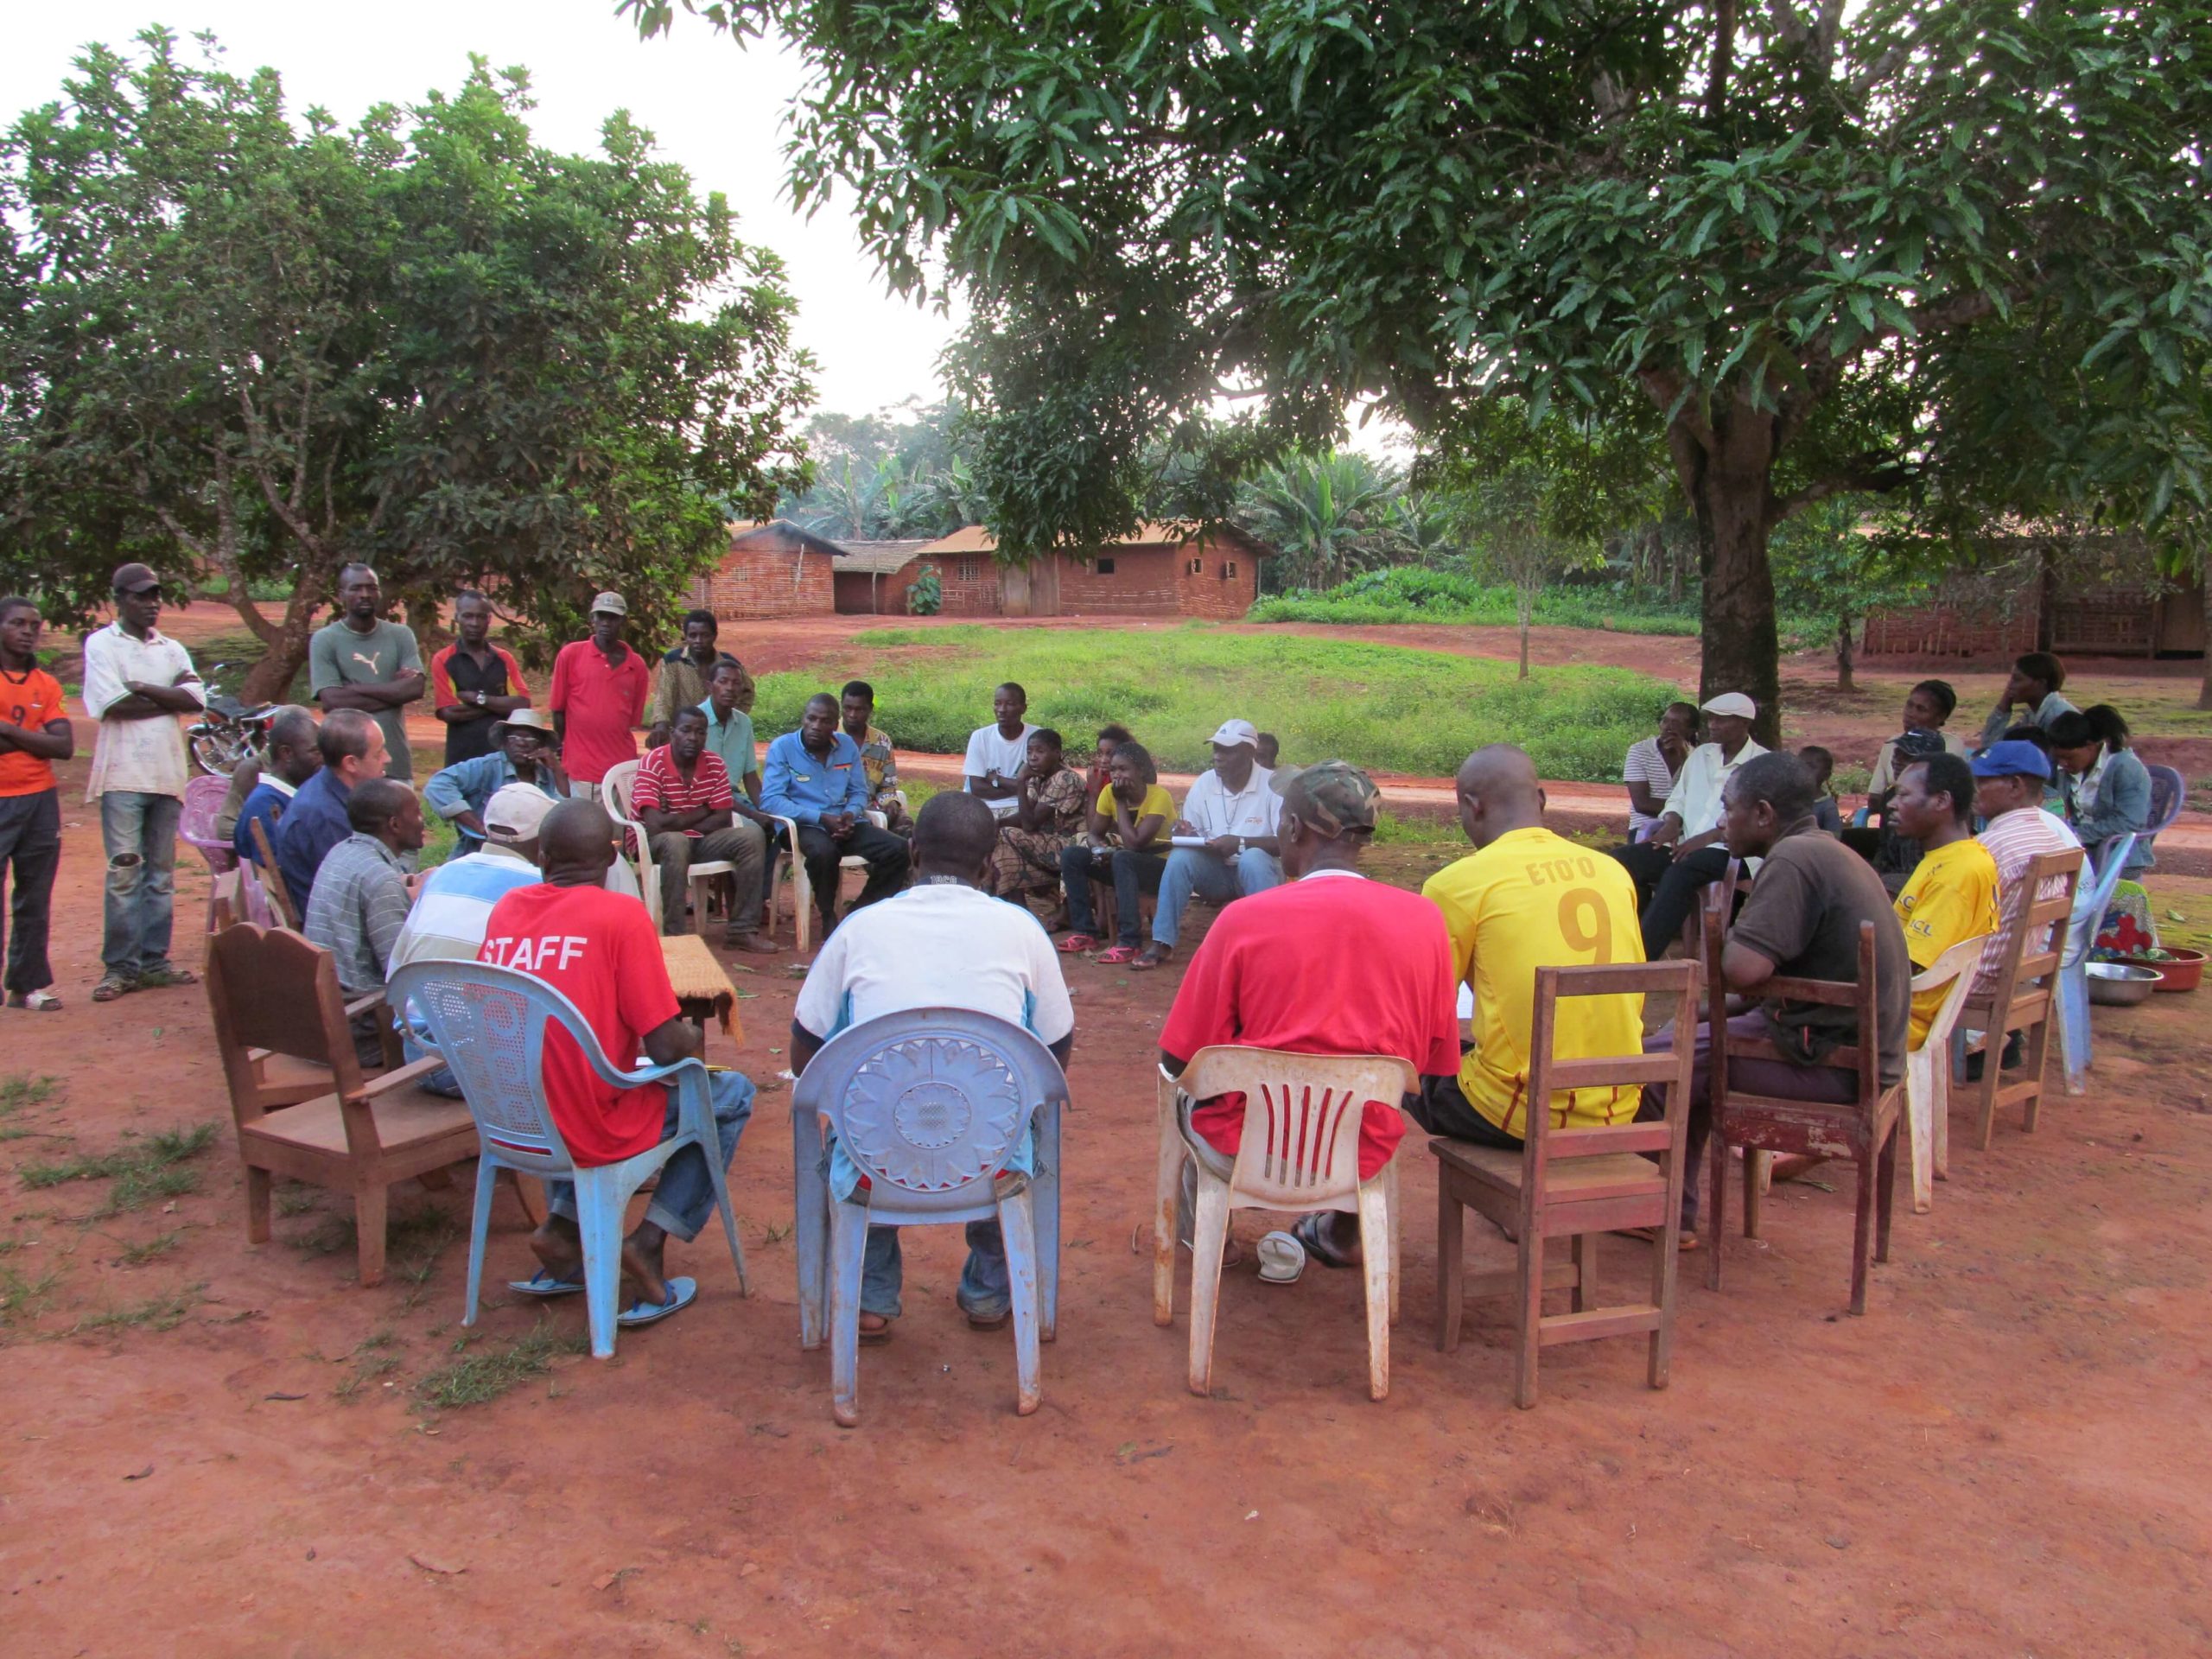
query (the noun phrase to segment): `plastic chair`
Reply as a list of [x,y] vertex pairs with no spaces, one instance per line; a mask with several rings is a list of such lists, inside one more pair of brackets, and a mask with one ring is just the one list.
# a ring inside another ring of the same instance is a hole
[[2185,802],[2186,783],[2178,769],[2164,766],[2148,766],[2152,788],[2150,816],[2140,835],[2143,839],[2149,840],[2176,821]]
[[[1439,1137],[1428,1143],[1439,1161],[1438,1348],[1456,1351],[1465,1298],[1513,1295],[1517,1316],[1516,1403],[1526,1410],[1536,1403],[1539,1352],[1546,1345],[1625,1334],[1649,1333],[1648,1382],[1655,1389],[1667,1386],[1671,1357],[1680,1220],[1694,1046],[1681,1043],[1669,1052],[1563,1060],[1553,1053],[1558,1001],[1567,997],[1672,993],[1679,1009],[1694,1012],[1699,969],[1694,961],[1538,969],[1531,1022],[1528,1100],[1547,1103],[1529,1114],[1527,1139],[1519,1152]],[[1662,1084],[1667,1090],[1663,1121],[1554,1128],[1548,1103],[1560,1090],[1609,1085]],[[1649,1227],[1656,1236],[1649,1301],[1597,1307],[1596,1249],[1600,1231]],[[1470,1207],[1513,1230],[1519,1253],[1516,1268],[1467,1280],[1464,1267],[1464,1211]],[[1548,1317],[1541,1313],[1544,1292],[1556,1285],[1573,1293],[1569,1313]],[[1545,1243],[1553,1236],[1572,1239],[1573,1260],[1546,1266]]]
[[[781,835],[781,845],[772,842],[768,849],[768,866],[765,885],[767,917],[766,935],[771,942],[774,940],[778,896],[786,880],[791,888],[796,950],[804,956],[810,948],[814,909],[812,883],[803,860],[798,855],[798,823],[791,817],[776,817]],[[840,870],[867,868],[866,860],[849,854],[839,861]],[[878,829],[887,828],[888,817],[881,811],[869,808],[865,816]],[[902,808],[906,801],[903,791],[896,791]]]
[[[1040,1400],[1039,1344],[1055,1336],[1059,1247],[1059,1112],[1069,1094],[1062,1069],[1035,1035],[988,1014],[939,1007],[889,1014],[838,1033],[811,1058],[792,1093],[794,1190],[802,1349],[818,1348],[826,1330],[831,1346],[834,1416],[846,1427],[857,1423],[858,1305],[868,1228],[872,1224],[906,1226],[999,1218],[1008,1262],[1016,1354],[1018,1414],[1033,1414]],[[840,1203],[828,1189],[823,1117],[868,1184]],[[1034,1122],[1037,1174],[1027,1179],[1001,1172]]]
[[1953,944],[1910,982],[1913,996],[1946,986],[1949,988],[1919,1046],[1909,1047],[1906,1058],[1906,1112],[1914,1212],[1923,1215],[1932,1209],[1932,1180],[1947,1174],[1950,1036],[1969,995],[1986,935],[1977,935]]
[[[610,769],[601,782],[603,803],[620,827],[629,831],[642,899],[657,930],[666,932],[659,883],[649,835],[631,812],[630,797],[641,761],[626,761]],[[709,884],[714,877],[734,873],[735,866],[727,860],[694,861],[688,869],[692,910],[702,931],[707,914]]]
[[[626,1205],[639,1186],[683,1146],[696,1144],[704,1154],[742,1296],[750,1294],[749,1277],[727,1189],[703,1063],[696,1058],[623,1072],[611,1065],[591,1028],[565,996],[532,976],[486,964],[435,959],[406,965],[392,975],[386,995],[395,1007],[409,1007],[429,1025],[433,1045],[461,1085],[480,1145],[463,1325],[475,1324],[494,1184],[499,1169],[575,1183],[593,1356],[611,1358],[615,1346],[620,1247]],[[579,1169],[565,1147],[545,1099],[542,1055],[547,1031],[557,1020],[603,1082],[623,1089],[656,1081],[669,1084],[678,1103],[678,1128],[672,1137],[622,1163]]]
[[240,861],[234,873],[238,879],[238,907],[242,919],[264,929],[281,927],[283,923],[270,900],[269,893],[259,875],[259,867],[251,861]]
[[229,779],[204,773],[190,779],[186,786],[177,836],[199,851],[207,865],[211,878],[208,907],[203,931],[211,934],[218,931],[214,879],[233,869],[238,861],[231,842],[216,835],[214,822],[229,790]]
[[[1386,1399],[1389,1382],[1389,1325],[1395,1317],[1399,1281],[1395,1158],[1368,1181],[1358,1178],[1358,1143],[1366,1101],[1392,1104],[1420,1085],[1413,1067],[1398,1057],[1318,1055],[1217,1045],[1192,1056],[1179,1078],[1160,1073],[1154,1243],[1154,1320],[1172,1324],[1176,1218],[1184,1158],[1191,1157],[1197,1169],[1188,1384],[1193,1394],[1209,1395],[1218,1290],[1230,1213],[1233,1209],[1349,1212],[1359,1217],[1366,1292],[1370,1397]],[[1234,1093],[1244,1096],[1244,1128],[1234,1160],[1198,1136],[1189,1125],[1192,1103]]]
[[2085,1074],[2093,1060],[2093,1047],[2088,988],[2088,968],[2101,925],[2139,836],[2125,832],[2108,840],[2103,847],[2103,862],[2093,882],[2080,886],[2069,925],[2065,953],[2057,974],[2059,1042],[2066,1093],[2073,1096],[2086,1093]]

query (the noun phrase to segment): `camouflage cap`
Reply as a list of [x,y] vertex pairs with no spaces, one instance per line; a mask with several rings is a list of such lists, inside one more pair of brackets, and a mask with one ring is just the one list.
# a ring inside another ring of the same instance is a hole
[[1379,791],[1365,773],[1345,761],[1332,760],[1300,768],[1281,767],[1271,773],[1270,788],[1283,799],[1284,808],[1332,840],[1347,833],[1371,831],[1375,826]]

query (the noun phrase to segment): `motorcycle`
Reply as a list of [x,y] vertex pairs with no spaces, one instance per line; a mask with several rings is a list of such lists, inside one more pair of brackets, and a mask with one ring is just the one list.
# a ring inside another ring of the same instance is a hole
[[[249,706],[226,693],[210,691],[202,717],[187,728],[188,743],[195,764],[207,774],[229,778],[249,757],[257,761],[267,747],[269,730],[279,707],[270,702]],[[232,665],[217,663],[209,668],[210,679]]]

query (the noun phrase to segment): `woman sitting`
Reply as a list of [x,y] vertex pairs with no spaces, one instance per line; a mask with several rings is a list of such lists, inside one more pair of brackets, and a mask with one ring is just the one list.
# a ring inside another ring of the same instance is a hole
[[[1061,886],[1061,850],[1083,830],[1086,808],[1084,776],[1065,765],[1061,734],[1050,728],[1040,728],[1030,734],[1014,817],[1001,821],[991,865],[992,892],[998,897],[1025,904],[1031,894],[1058,895]],[[1065,925],[1065,909],[1049,925],[1055,929]]]
[[[2144,831],[2151,817],[2152,783],[2148,770],[2129,747],[2130,731],[2125,721],[2112,706],[2101,704],[2082,712],[2062,714],[2048,728],[2054,760],[2061,768],[2064,815],[2094,863],[2102,868],[2104,845],[2117,836]],[[2139,839],[2128,855],[2122,874],[2130,877],[2153,866],[2154,860],[2149,842]]]

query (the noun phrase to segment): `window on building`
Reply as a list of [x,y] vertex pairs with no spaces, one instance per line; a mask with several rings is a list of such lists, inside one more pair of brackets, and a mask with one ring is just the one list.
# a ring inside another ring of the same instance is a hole
[[976,558],[964,557],[961,560],[958,574],[961,579],[971,581],[979,579],[982,574],[982,561]]
[[1095,574],[1101,575],[1110,575],[1116,573],[1116,560],[1109,557],[1100,557],[1094,561]]
[[1189,561],[1187,569],[1189,574],[1192,575],[1198,575],[1203,573],[1203,560],[1198,558],[1194,558]]
[[1222,580],[1234,579],[1236,575],[1236,566],[1234,561],[1224,563],[1221,570]]

